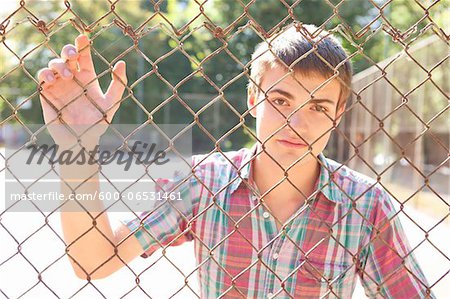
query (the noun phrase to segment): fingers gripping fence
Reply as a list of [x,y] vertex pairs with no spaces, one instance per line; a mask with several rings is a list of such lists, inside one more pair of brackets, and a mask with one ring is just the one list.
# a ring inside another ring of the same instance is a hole
[[[0,94],[2,142],[21,145],[13,152],[2,152],[2,173],[20,184],[22,193],[31,194],[35,185],[52,173],[68,195],[92,191],[92,181],[108,185],[119,197],[97,210],[78,204],[83,210],[66,211],[69,201],[50,207],[22,199],[1,211],[0,292],[4,298],[118,298],[248,298],[351,298],[430,298],[444,298],[450,279],[450,253],[447,235],[450,231],[449,94],[449,1],[233,1],[19,1],[0,20],[1,49]],[[60,140],[70,140],[72,150],[80,143],[87,154],[90,137],[105,131],[96,127],[113,123],[136,124],[126,132],[111,127],[113,137],[120,140],[122,150],[136,152],[132,144],[147,125],[152,127],[153,138],[166,145],[166,151],[189,168],[186,176],[159,178],[144,165],[139,165],[139,174],[124,185],[101,165],[97,177],[91,173],[73,184],[74,177],[53,166],[26,182],[14,168],[15,158],[37,134],[48,129],[54,139],[62,132],[50,127],[61,123],[70,133]],[[276,42],[289,27],[311,45],[298,58],[287,62],[278,51]],[[318,45],[333,34],[347,50],[347,55],[333,64]],[[76,247],[91,242],[95,234],[101,239],[94,247],[109,248],[94,264]],[[108,218],[127,218],[125,234],[101,230]],[[71,46],[79,52],[78,63],[69,79],[63,76],[61,67],[74,61],[67,54]],[[188,158],[179,142],[188,132],[192,132],[192,151],[200,154]],[[83,224],[69,220],[81,215],[88,215],[88,226],[70,236],[70,226]],[[258,78],[255,63],[267,55],[276,59]],[[343,76],[347,62],[352,61],[355,74],[350,85]],[[304,187],[313,164],[318,164],[314,186]],[[302,74],[295,68],[315,56],[314,64]],[[167,198],[154,201],[141,211],[145,196],[162,196]],[[142,193],[145,180],[155,183],[156,193]],[[296,90],[291,98],[281,91],[275,98],[272,91],[283,87]],[[338,95],[348,89],[348,100],[340,111]],[[335,107],[317,105],[327,94]],[[339,161],[337,165],[319,154],[328,142],[325,154]],[[164,124],[183,124],[169,134]],[[80,114],[91,121],[80,130]],[[230,151],[255,143],[251,150]],[[42,113],[45,123],[32,130],[30,124],[42,122]],[[294,193],[297,205],[285,199]],[[264,45],[251,55],[257,42]],[[68,261],[79,271],[77,279]],[[374,179],[358,176],[351,168]],[[301,106],[293,104],[303,95]],[[325,70],[314,71],[319,63]],[[269,164],[270,170],[256,167]],[[119,269],[113,276],[98,280]],[[140,254],[148,259],[133,259]],[[53,76],[51,88],[47,75]],[[171,200],[178,194],[183,200]],[[196,263],[187,261],[190,254]],[[29,209],[14,210],[22,205]],[[285,140],[273,145],[282,136]]]

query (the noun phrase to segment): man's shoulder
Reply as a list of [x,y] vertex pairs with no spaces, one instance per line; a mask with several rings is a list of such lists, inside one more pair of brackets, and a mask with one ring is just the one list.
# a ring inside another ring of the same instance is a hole
[[210,190],[219,190],[225,186],[230,185],[230,182],[237,182],[235,177],[239,177],[239,173],[244,166],[245,161],[248,161],[251,154],[250,150],[246,148],[243,148],[235,151],[217,151],[206,154],[194,155],[192,158],[192,166],[198,177],[202,179],[203,183],[207,185]]
[[377,180],[351,168],[346,165],[329,158],[325,158],[330,174],[333,174],[334,179],[340,180],[347,183],[359,184],[364,185],[373,185],[377,183]]
[[[388,200],[389,202],[389,194],[381,184],[378,179],[369,176],[353,169],[330,158],[325,158],[329,170],[330,176],[332,176],[334,183],[338,185],[340,189],[349,195],[351,195],[354,199],[362,197],[369,200],[370,204],[381,201]],[[360,200],[361,204],[364,200]]]

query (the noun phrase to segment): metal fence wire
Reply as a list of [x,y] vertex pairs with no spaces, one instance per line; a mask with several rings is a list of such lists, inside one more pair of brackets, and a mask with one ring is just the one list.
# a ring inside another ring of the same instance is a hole
[[[412,269],[407,269],[418,290],[424,289],[416,298],[447,296],[450,279],[450,246],[448,242],[450,206],[449,27],[450,1],[320,0],[153,1],[36,1],[4,2],[5,10],[0,20],[1,58],[0,83],[2,143],[15,142],[23,145],[35,135],[29,125],[42,122],[41,99],[44,85],[36,75],[53,58],[59,58],[62,46],[73,42],[80,33],[89,36],[91,53],[95,63],[96,77],[86,84],[77,80],[82,93],[61,107],[45,100],[55,111],[55,121],[70,127],[62,112],[86,94],[87,86],[97,80],[105,87],[117,62],[123,59],[127,64],[128,81],[120,101],[107,109],[89,98],[102,117],[98,122],[111,122],[110,112],[118,109],[113,122],[138,124],[130,134],[115,133],[125,145],[144,125],[153,125],[160,139],[168,144],[172,154],[180,153],[176,139],[191,129],[193,153],[203,153],[202,160],[221,157],[223,163],[232,163],[228,151],[256,143],[266,144],[267,140],[260,140],[254,130],[255,122],[246,103],[247,85],[262,91],[261,82],[253,77],[251,65],[260,57],[251,55],[257,43],[267,45],[265,53],[273,53],[271,42],[291,25],[314,45],[297,63],[314,54],[329,67],[330,77],[323,86],[336,79],[343,84],[342,67],[351,60],[355,72],[341,123],[332,125],[323,135],[333,132],[325,152],[330,157],[369,177],[389,195],[397,209],[390,221],[401,218],[410,244],[410,251],[396,253],[406,267],[412,265],[404,261],[415,253],[428,281],[422,281]],[[329,277],[308,262],[310,258],[327,258],[314,251],[325,241],[334,238],[333,231],[347,223],[352,210],[359,210],[358,201],[372,191],[372,186],[349,199],[351,209],[331,224],[324,222],[318,226],[328,231],[306,251],[291,239],[291,249],[299,251],[304,262],[285,275],[266,259],[265,253],[281,238],[290,238],[286,230],[296,217],[291,218],[287,223],[273,215],[280,231],[268,244],[253,244],[254,240],[244,229],[250,214],[264,207],[269,212],[265,194],[254,193],[258,200],[246,214],[238,218],[218,200],[234,185],[234,179],[224,184],[220,190],[215,190],[197,176],[202,163],[192,164],[187,157],[180,157],[190,169],[189,180],[195,178],[211,200],[191,215],[183,215],[183,208],[170,200],[162,201],[150,211],[140,215],[122,199],[122,212],[143,219],[134,232],[142,230],[147,239],[155,238],[152,257],[131,262],[119,256],[123,266],[121,280],[99,280],[91,279],[113,256],[92,271],[84,269],[85,280],[74,277],[68,261],[81,266],[69,249],[97,228],[96,224],[107,212],[113,219],[112,204],[99,213],[89,213],[93,225],[68,245],[61,229],[59,206],[45,211],[38,203],[25,202],[6,205],[0,216],[0,293],[2,298],[117,298],[183,298],[212,296],[221,298],[260,297],[287,298],[336,298],[349,297],[344,288],[353,289],[354,285],[341,277]],[[222,229],[199,234],[193,228],[200,216],[212,209],[229,220],[227,233],[210,245],[205,237]],[[178,221],[184,221],[184,230],[176,233],[150,230],[142,223],[158,214],[164,204],[178,213]],[[325,30],[335,36],[347,51],[348,57],[334,67],[320,55],[316,44]],[[255,258],[250,264],[234,265],[242,271],[229,270],[225,247],[240,238],[242,247],[251,247]],[[218,295],[192,283],[198,279],[203,285],[208,278],[198,276],[203,267],[212,267],[226,277],[214,286],[222,291]],[[351,248],[336,239],[334,241],[351,263],[342,275],[358,270],[361,276],[367,275]],[[261,287],[250,275],[247,291],[240,283],[255,267],[259,267],[272,277],[272,285]],[[186,250],[175,251],[179,256],[171,255],[169,251],[184,247],[168,248],[188,240],[195,244],[197,263],[185,268]],[[155,277],[162,273],[161,262],[175,272],[174,280],[159,286],[145,279],[147,273],[157,270]],[[15,152],[2,153],[2,175],[21,181],[14,169]],[[375,298],[403,298],[382,290],[394,282],[372,279],[376,286],[367,296]],[[316,288],[288,287],[306,269],[313,277]],[[321,213],[313,207],[314,192],[296,214],[299,219],[306,213]],[[99,175],[121,195],[130,187],[117,186],[103,169]],[[162,124],[184,124],[181,129],[171,136],[158,127]],[[44,175],[26,183],[22,182],[20,192],[28,194]],[[285,123],[281,129],[292,128],[290,116],[283,115]],[[21,203],[33,213],[13,212]],[[242,169],[236,174],[252,191],[256,190],[244,179]],[[76,187],[70,186],[69,193],[77,194],[86,180]],[[314,22],[318,27],[310,33],[304,24]],[[48,172],[63,178],[56,167],[49,167]],[[284,168],[284,177],[277,185],[289,180],[288,170]],[[364,223],[372,223],[370,219],[360,211]],[[351,197],[343,187],[335,184],[336,188]],[[48,123],[40,126],[38,130],[46,129]],[[313,100],[315,92],[307,91]],[[141,178],[152,179],[148,173]],[[323,161],[315,157],[322,167]]]

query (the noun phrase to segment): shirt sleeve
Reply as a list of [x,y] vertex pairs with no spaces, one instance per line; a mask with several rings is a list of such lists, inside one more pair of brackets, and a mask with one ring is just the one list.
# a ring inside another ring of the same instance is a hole
[[359,275],[367,296],[371,298],[435,298],[430,289],[427,281],[419,265],[406,236],[398,215],[393,206],[392,201],[388,193],[381,189],[376,189],[375,205],[370,214],[370,225],[368,237],[364,243],[360,256],[360,262]]
[[142,212],[128,220],[120,221],[127,226],[140,243],[145,252],[141,256],[145,258],[151,255],[156,249],[166,246],[176,246],[193,239],[193,219],[194,215],[198,209],[198,205],[204,185],[200,183],[202,179],[202,171],[199,169],[187,175],[185,174],[176,173],[172,179],[159,179],[155,180],[153,196],[146,204],[146,211]]

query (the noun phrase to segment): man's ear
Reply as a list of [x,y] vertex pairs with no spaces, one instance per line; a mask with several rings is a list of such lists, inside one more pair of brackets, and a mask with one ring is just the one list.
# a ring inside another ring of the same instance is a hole
[[247,103],[248,109],[251,115],[256,118],[256,106],[255,108],[256,102],[256,95],[254,91],[250,88],[249,88],[247,92]]

